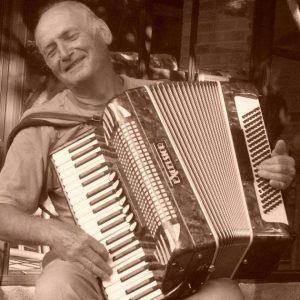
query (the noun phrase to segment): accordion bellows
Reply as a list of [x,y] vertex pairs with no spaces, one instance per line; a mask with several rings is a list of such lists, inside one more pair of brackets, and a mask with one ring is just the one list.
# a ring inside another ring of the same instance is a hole
[[104,111],[103,124],[54,151],[51,157],[72,212],[78,225],[106,246],[111,255],[111,262],[114,272],[110,280],[102,283],[106,299],[174,299],[179,295],[187,295],[195,291],[208,279],[221,277],[262,278],[271,272],[292,240],[288,230],[288,223],[281,193],[269,186],[268,182],[257,175],[257,166],[271,154],[259,102],[250,84],[222,83],[215,81],[197,82],[175,82],[161,83],[130,90],[110,101]]

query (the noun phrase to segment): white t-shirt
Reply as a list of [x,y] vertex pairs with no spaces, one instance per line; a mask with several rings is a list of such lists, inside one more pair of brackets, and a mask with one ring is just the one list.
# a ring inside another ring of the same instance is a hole
[[[71,140],[93,126],[87,125],[79,125],[71,128],[63,128],[58,129],[50,126],[45,126],[29,127],[22,130],[17,134],[12,143],[9,150],[2,170],[0,174],[0,203],[5,203],[14,205],[26,212],[33,213],[41,206],[46,199],[50,198],[59,218],[63,221],[74,223],[70,210],[57,177],[56,176],[49,160],[49,153],[53,150]],[[24,117],[34,112],[39,112],[56,111],[63,113],[77,114],[90,117],[96,114],[101,116],[103,111],[96,106],[85,105],[79,102],[76,99],[69,90],[64,90],[49,101],[38,106],[33,107],[24,113]],[[124,83],[124,90],[154,83],[154,81],[135,79],[122,75]]]

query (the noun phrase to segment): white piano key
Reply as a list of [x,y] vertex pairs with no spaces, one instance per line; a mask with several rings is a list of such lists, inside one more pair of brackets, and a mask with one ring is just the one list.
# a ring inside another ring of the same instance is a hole
[[82,152],[90,147],[98,144],[98,141],[95,139],[86,144],[80,148],[76,150],[71,153],[69,153],[69,151],[65,149],[60,153],[54,157],[53,157],[55,160],[55,164],[58,166],[63,164],[69,160],[75,155],[76,155],[81,152]]
[[[153,272],[148,270],[146,265],[143,265],[141,271],[134,276],[130,277],[129,279],[122,282],[120,279],[123,276],[115,276],[114,278],[107,280],[102,281],[102,284],[105,289],[107,292],[111,290],[115,289],[116,285],[122,286],[122,283],[126,283],[126,287],[130,287],[130,284],[135,284],[135,280],[139,278],[148,277],[153,277]],[[132,259],[129,260],[135,260],[136,258]],[[137,253],[135,253],[138,255],[141,255]]]
[[[69,180],[68,184],[65,184],[67,189],[69,190],[76,189],[76,187],[80,186],[82,187],[90,185],[92,183],[98,179],[100,179],[104,177],[108,173],[110,169],[110,168],[103,162],[101,168],[98,169],[93,171],[92,173],[82,178],[79,177],[79,175],[84,174],[84,172],[82,172],[78,173],[76,169],[74,171],[78,175],[75,181],[68,178],[64,179],[63,180],[64,183],[68,181]],[[92,168],[85,170],[85,173],[87,173]],[[113,172],[115,171],[111,170],[111,174],[115,173]]]
[[[90,214],[91,218],[90,221],[88,218],[84,218],[84,220],[79,219],[78,222],[78,223],[84,231],[85,230],[86,230],[92,226],[92,227],[96,225],[100,231],[103,227],[105,227],[111,224],[120,219],[126,217],[125,215],[121,213],[117,216],[104,223],[105,224],[98,225],[98,221],[106,217],[106,215],[100,214],[94,215]],[[118,208],[114,208],[116,209],[112,212],[116,212],[120,209]]]
[[95,155],[100,156],[101,154],[101,150],[99,146],[88,153],[75,160],[71,160],[60,165],[57,165],[58,168],[62,171],[63,171],[69,168],[74,166],[75,164],[83,162],[86,158],[93,156],[91,155]]
[[132,288],[137,285],[142,281],[144,280],[153,278],[154,276],[152,272],[148,270],[146,270],[141,273],[125,282],[119,282],[109,287],[105,287],[105,292],[109,295],[109,299],[123,299],[120,297],[124,297],[130,296],[130,299],[131,298],[140,294],[148,289],[152,287],[157,287],[158,283],[154,280],[142,287],[127,295],[125,291],[128,289]]
[[75,186],[75,185],[64,189],[70,199],[74,199],[76,201],[75,199],[80,196],[85,195],[87,199],[91,197],[88,197],[89,193],[97,189],[99,189],[103,188],[103,190],[104,190],[110,187],[107,185],[109,185],[111,181],[109,179],[109,174],[105,174],[102,178],[96,180],[90,184],[86,186],[83,186],[83,185],[79,183],[79,185]]
[[109,264],[111,267],[112,268],[118,267],[120,265],[125,261],[127,261],[131,259],[132,258],[138,258],[144,255],[146,255],[141,247],[125,255],[117,260],[112,262]]
[[[127,218],[130,207],[128,204],[124,206],[122,206],[117,202],[103,210],[99,211],[96,213],[91,212],[90,216],[85,216],[80,218],[80,225],[84,227],[89,223],[92,221],[97,220],[98,223],[101,223],[105,221],[105,225],[106,224],[110,223],[110,220],[106,221],[104,220],[109,217],[113,214],[118,213],[118,215],[122,215],[126,220]],[[101,224],[97,226],[101,227],[103,225]]]
[[[90,204],[89,201],[84,201],[77,203],[74,207],[73,205],[73,210],[77,212],[77,217],[80,218],[84,216],[89,213],[95,214],[99,212],[97,211],[103,210],[105,207],[113,204],[117,202],[119,198],[114,195],[111,196],[93,205]],[[96,210],[98,210],[94,212],[94,209]],[[110,203],[113,201],[114,203]],[[103,207],[103,208],[100,207],[104,206]]]
[[[135,297],[143,296],[139,299],[141,300],[144,300],[149,294],[154,292],[155,290],[159,289],[158,284],[155,280],[150,282],[146,285],[129,294],[131,300],[132,299]],[[121,297],[120,300],[123,300]],[[144,294],[144,295],[141,294],[145,293]]]
[[161,290],[162,289],[157,289],[143,297],[141,300],[163,300],[164,298],[164,296]]
[[[101,167],[99,163],[98,169],[96,170],[95,170],[88,175],[83,178],[81,178],[79,177],[81,173],[83,174],[83,172],[78,172],[77,170],[74,170],[74,172],[72,172],[72,175],[64,178],[63,180],[62,178],[62,182],[65,187],[69,187],[69,185],[73,185],[78,184],[76,185],[82,184],[88,180],[89,180],[94,177],[101,174],[102,173],[109,170],[109,168],[106,164],[105,166],[103,163]],[[92,169],[95,165],[94,163],[91,167],[84,166],[84,167],[83,171],[87,172]]]
[[65,190],[68,194],[68,195],[71,199],[75,197],[80,193],[84,193],[87,194],[93,190],[94,189],[102,187],[100,186],[104,186],[107,184],[111,182],[110,175],[111,174],[107,174],[90,184],[86,186],[82,186],[81,182],[77,185],[66,187]]
[[64,168],[64,169],[69,165],[73,165],[88,157],[92,154],[96,153],[101,152],[101,148],[97,145],[93,145],[89,147],[91,149],[86,149],[86,151],[81,151],[81,155],[74,156],[70,155],[69,156],[64,158],[64,157],[60,160],[55,162],[55,165],[59,168]]
[[[112,261],[108,264],[112,267],[113,267],[113,274],[117,274],[117,272],[122,273],[124,268],[126,270],[135,266],[137,264],[132,264],[138,261],[144,261],[146,256],[144,250],[145,249],[139,248],[137,250],[131,253],[126,256],[126,259],[120,260],[117,265],[115,263],[114,266]],[[111,281],[111,278],[105,281],[105,287],[106,285],[108,286],[112,280]]]
[[131,239],[131,238],[135,238],[135,234],[131,232],[129,233],[125,236],[118,240],[108,245],[106,245],[106,249],[109,251],[114,248],[117,247],[124,242],[125,242]]
[[80,166],[75,168],[75,165],[71,165],[70,167],[65,169],[59,168],[57,168],[58,171],[61,179],[62,181],[69,178],[70,177],[76,175],[74,176],[78,176],[82,173],[85,172],[88,168],[92,168],[94,166],[98,164],[105,163],[105,160],[103,154],[98,156],[97,156],[91,160],[84,164]]
[[104,237],[109,237],[109,233],[108,235],[107,232],[111,232],[112,233],[121,227],[118,226],[123,225],[125,229],[126,223],[129,227],[130,224],[126,222],[126,221],[123,215],[118,215],[102,225],[99,226],[96,222],[92,223],[87,223],[86,226],[85,231],[94,232],[95,232],[96,235],[99,232],[102,236],[100,237],[103,241]]
[[[73,205],[80,202],[81,201],[86,200],[88,204],[99,197],[104,196],[109,192],[113,192],[116,188],[116,186],[111,186],[107,188],[101,191],[100,191],[91,197],[87,197],[87,196],[90,191],[85,191],[76,195],[71,197],[68,193],[67,195],[70,200],[70,203]],[[119,189],[115,191],[116,194]],[[108,194],[107,197],[109,196]]]
[[81,138],[65,147],[56,152],[52,154],[52,156],[54,160],[58,159],[62,156],[70,156],[70,154],[69,150],[75,147],[76,145],[76,147],[84,142],[89,142],[89,139],[93,139],[95,136],[95,134],[93,133],[90,134],[85,136],[86,137]]
[[133,266],[120,274],[115,270],[117,269],[116,267],[113,271],[113,273],[110,277],[109,280],[105,281],[105,287],[107,288],[111,286],[121,282],[121,278],[139,269],[140,268],[145,267],[149,264],[147,262],[143,261],[137,264],[138,265]]
[[[93,210],[98,208],[100,206],[110,202],[111,200],[115,199],[119,199],[119,203],[120,205],[124,205],[126,200],[126,197],[125,196],[121,197],[123,191],[124,190],[120,189],[113,194],[97,202],[92,204],[92,200],[90,200],[91,198],[87,199],[84,201],[79,202],[74,205],[72,205],[73,210],[76,211],[81,212],[82,210],[86,210],[86,209],[92,212]],[[98,197],[96,197],[92,198],[95,199]]]
[[[131,225],[125,222],[116,226],[110,230],[104,233],[100,232],[99,228],[98,230],[98,225],[95,225],[95,227],[91,227],[91,228],[85,231],[87,233],[94,237],[97,241],[104,244],[107,239],[112,237],[120,232],[124,230],[129,230]],[[96,228],[96,233],[91,233],[89,232],[95,231]]]
[[[119,260],[126,251],[127,251],[134,247],[141,247],[141,245],[139,241],[140,240],[136,240],[132,242],[125,246],[121,249],[112,254],[113,262],[113,264]],[[116,258],[117,256],[121,256],[120,255],[122,256],[118,258],[117,260]]]
[[113,237],[126,230],[130,230],[132,224],[126,223],[128,222],[124,222],[116,226],[108,231],[104,233],[102,233],[100,232],[95,238],[100,242],[104,244],[106,240]]

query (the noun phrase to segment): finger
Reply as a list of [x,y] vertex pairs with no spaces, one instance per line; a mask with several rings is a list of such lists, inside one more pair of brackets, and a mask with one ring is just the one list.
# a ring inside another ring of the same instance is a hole
[[92,277],[96,277],[98,276],[94,274],[87,269],[85,267],[82,263],[78,262],[73,262],[73,264],[75,264],[81,271],[86,273],[90,276]]
[[284,190],[287,186],[287,184],[285,182],[281,181],[274,180],[270,180],[269,182],[272,187],[279,190]]
[[258,170],[258,175],[263,178],[265,179],[279,181],[287,183],[291,180],[291,176],[288,175],[284,173],[271,171],[265,170],[260,170],[259,172]]
[[100,268],[90,260],[85,257],[80,257],[79,260],[80,264],[83,266],[84,270],[92,274],[93,276],[101,278],[103,280],[107,280],[109,279],[109,275],[102,269]]
[[283,155],[287,153],[286,144],[283,140],[278,140],[272,152],[272,156],[279,155]]
[[263,176],[266,174],[279,173],[283,174],[288,175],[291,173],[292,173],[292,168],[289,167],[291,166],[284,164],[280,164],[276,163],[278,164],[262,164],[262,165],[258,167],[258,174]]
[[95,252],[91,249],[90,249],[85,253],[85,257],[89,260],[95,265],[102,270],[108,275],[110,275],[112,274],[112,270],[111,268],[105,260],[103,260],[102,256]]
[[91,238],[90,244],[91,248],[100,256],[101,256],[104,261],[108,261],[109,259],[109,254],[105,247],[103,245],[93,238],[92,240]]
[[294,159],[290,156],[286,155],[277,155],[263,161],[260,165],[260,166],[273,165],[278,164],[287,166],[290,168],[294,168],[295,163]]

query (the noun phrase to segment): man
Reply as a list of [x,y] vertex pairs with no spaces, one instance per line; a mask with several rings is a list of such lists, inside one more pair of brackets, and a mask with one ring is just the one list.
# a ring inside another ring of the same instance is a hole
[[[36,291],[36,299],[101,299],[97,278],[108,279],[112,271],[108,263],[109,256],[103,245],[75,226],[58,180],[49,166],[49,152],[86,130],[87,125],[64,129],[58,129],[48,126],[32,127],[22,130],[15,138],[7,155],[7,159],[0,177],[0,239],[11,241],[49,245],[52,250],[45,260],[43,273],[37,284]],[[35,31],[36,43],[47,64],[54,74],[68,89],[56,96],[41,107],[34,108],[29,111],[52,111],[65,112],[87,116],[101,115],[104,107],[109,99],[129,88],[152,83],[147,81],[137,80],[115,74],[110,61],[108,46],[112,40],[111,32],[105,23],[99,19],[84,5],[71,1],[65,1],[45,9],[40,18]],[[273,158],[266,161],[261,167],[261,175],[269,179],[271,184],[279,188],[284,188],[289,185],[295,172],[293,159],[285,154],[285,146],[282,142],[275,147]],[[244,299],[237,284],[227,278],[206,283],[198,294],[193,295],[188,299]],[[59,217],[48,220],[32,217],[31,214],[41,205],[49,194]]]

